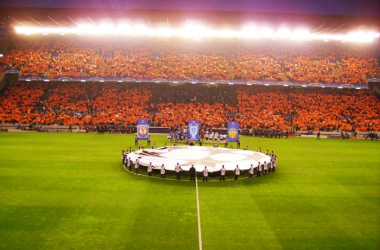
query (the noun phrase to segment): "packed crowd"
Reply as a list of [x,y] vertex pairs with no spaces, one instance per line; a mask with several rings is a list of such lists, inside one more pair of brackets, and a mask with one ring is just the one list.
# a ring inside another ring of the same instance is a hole
[[367,91],[363,90],[321,89],[289,89],[281,87],[273,91],[269,91],[264,87],[249,88],[244,87],[237,89],[238,101],[238,115],[237,120],[244,126],[248,127],[256,123],[256,127],[267,128],[277,128],[285,130],[291,127],[297,130],[314,130],[333,131],[340,130],[351,131],[355,130],[362,131],[366,131],[370,128],[380,129],[380,103],[374,95]]
[[299,43],[294,45],[280,46],[272,46],[264,45],[246,48],[242,48],[237,54],[232,63],[234,70],[234,75],[236,79],[253,80],[283,81],[313,83],[313,82],[336,83],[350,84],[357,83],[367,83],[366,77],[375,77],[379,76],[379,65],[376,53],[372,53],[368,48],[356,49],[347,47],[341,44],[337,45],[333,44],[316,46],[311,44],[300,45]]
[[90,84],[62,83],[17,83],[5,92],[0,98],[0,120],[3,122],[43,124],[75,125],[120,124],[126,126],[130,124],[137,124],[137,119],[144,118],[149,118],[150,114],[147,110],[149,100],[151,97],[151,92],[148,88],[118,84]]
[[15,84],[7,89],[0,97],[0,122],[30,124],[51,124],[89,126],[100,125],[113,125],[128,126],[135,125],[140,118],[146,118],[155,126],[173,129],[184,127],[189,120],[199,120],[202,125],[211,128],[225,128],[228,121],[234,120],[240,122],[240,127],[244,129],[254,129],[255,133],[265,134],[269,131],[285,130],[360,131],[380,131],[380,103],[375,96],[366,90],[307,88],[295,88],[256,86],[243,86],[188,84],[177,86],[136,83],[50,83],[27,82]]
[[247,45],[237,42],[231,45],[234,49],[224,53],[216,50],[204,51],[195,50],[188,52],[167,45],[163,47],[157,47],[151,41],[85,40],[65,38],[54,40],[23,39],[19,38],[15,40],[9,54],[6,69],[11,68],[21,69],[20,76],[46,76],[50,78],[59,77],[99,77],[149,79],[163,78],[169,80],[177,79],[226,80],[233,79],[249,81],[255,80],[300,82],[311,83],[317,82],[350,84],[359,83],[367,83],[367,78],[380,77],[380,72],[378,59],[379,55],[375,48],[363,46],[353,46],[333,43],[285,44],[279,42],[261,43]]

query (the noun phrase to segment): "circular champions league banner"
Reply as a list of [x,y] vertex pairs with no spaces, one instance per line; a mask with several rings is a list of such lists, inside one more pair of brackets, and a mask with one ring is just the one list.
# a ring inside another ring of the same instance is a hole
[[237,149],[219,148],[195,146],[174,146],[170,147],[167,147],[152,149],[139,150],[129,154],[126,156],[134,162],[138,159],[141,165],[147,166],[150,162],[155,168],[159,169],[163,163],[166,170],[170,170],[174,171],[178,162],[183,170],[188,171],[193,164],[197,172],[202,172],[206,165],[210,172],[216,172],[221,170],[223,164],[227,171],[236,169],[235,168],[237,164],[241,170],[248,170],[252,164],[256,168],[259,161],[261,165],[265,162],[270,163],[270,157],[264,154],[254,151]]

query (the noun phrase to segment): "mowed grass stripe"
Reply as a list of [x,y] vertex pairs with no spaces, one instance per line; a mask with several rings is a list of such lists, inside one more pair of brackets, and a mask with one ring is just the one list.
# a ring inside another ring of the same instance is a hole
[[[65,249],[69,248],[148,249],[199,249],[198,238],[196,202],[194,198],[194,183],[162,180],[158,178],[148,178],[127,173],[121,164],[120,151],[134,145],[133,135],[114,135],[42,133],[0,133],[0,249]],[[278,168],[276,172],[252,180],[244,179],[248,174],[244,171],[242,180],[225,182],[213,181],[206,183],[199,182],[199,191],[203,249],[377,249],[380,244],[380,216],[378,212],[380,207],[380,141],[312,139],[299,138],[277,139],[242,137],[242,148],[248,146],[252,151],[261,146],[263,153],[266,149],[273,150],[278,157]],[[166,135],[152,135],[152,142],[161,147],[166,141]],[[168,173],[167,178],[174,179],[175,175]],[[219,177],[211,177],[212,181]]]
[[[118,249],[187,249],[192,246],[197,247],[197,233],[196,206],[194,198],[194,188],[182,183],[172,185],[161,180],[152,180],[129,174],[122,168],[120,157],[121,148],[125,148],[125,137],[117,135],[100,136],[96,135],[56,134],[18,134],[15,141],[13,134],[0,135],[0,141],[8,140],[7,135],[11,135],[15,148],[1,147],[0,161],[3,170],[0,174],[1,197],[2,219],[0,224],[1,249],[80,249],[97,249],[101,248]],[[30,141],[32,136],[35,140],[53,140],[55,145],[50,152],[44,147],[34,146],[34,153],[28,156],[26,160],[13,157],[18,154],[14,149],[23,151],[24,141]],[[82,154],[83,150],[93,146],[98,148],[98,152],[90,155]],[[71,138],[71,144],[67,143],[67,137]],[[92,157],[101,159],[93,162]],[[60,139],[66,142],[62,146]]]
[[[239,189],[230,183],[223,184],[226,188],[213,187],[209,189],[205,188],[200,189],[204,201],[202,213],[208,214],[208,221],[203,220],[204,242],[205,250],[207,245],[214,246],[214,242],[218,242],[221,249],[229,249],[238,243],[240,249],[353,249],[376,249],[379,243],[379,215],[374,207],[379,208],[379,173],[380,161],[377,152],[380,142],[358,141],[323,140],[297,139],[283,140],[252,138],[243,138],[245,143],[249,144],[249,140],[257,145],[265,145],[279,156],[279,166],[276,172],[251,180],[243,180],[248,189],[242,189],[241,183],[236,184]],[[214,188],[218,188],[218,195],[214,196]],[[246,199],[240,196],[245,193]],[[358,157],[353,156],[354,151]],[[300,145],[304,145],[300,151]]]

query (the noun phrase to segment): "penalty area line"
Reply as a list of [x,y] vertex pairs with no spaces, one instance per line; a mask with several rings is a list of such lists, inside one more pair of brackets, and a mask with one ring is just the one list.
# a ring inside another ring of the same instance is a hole
[[202,250],[202,242],[201,231],[200,214],[199,201],[198,188],[198,184],[197,177],[195,177],[196,189],[196,193],[197,207],[198,223],[198,228],[199,244],[199,249]]

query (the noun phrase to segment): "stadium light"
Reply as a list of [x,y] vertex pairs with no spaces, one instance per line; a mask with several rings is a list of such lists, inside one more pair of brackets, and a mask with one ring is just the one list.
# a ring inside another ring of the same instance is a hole
[[292,33],[289,29],[285,28],[283,28],[278,31],[277,32],[275,35],[276,38],[280,38],[287,39],[291,37]]
[[184,27],[180,29],[175,31],[175,32],[178,36],[189,37],[198,38],[210,36],[212,34],[211,30],[205,29],[207,28],[203,25],[198,23],[190,22],[192,23],[187,23]]
[[240,32],[240,37],[257,38],[258,34],[258,29],[256,27],[252,26],[246,26],[248,27],[244,27]]
[[380,37],[380,33],[372,31],[364,31],[362,30],[352,31],[346,34],[338,34],[312,33],[305,29],[300,29],[292,30],[288,28],[280,28],[276,33],[271,27],[264,27],[259,29],[254,26],[245,26],[242,30],[222,29],[208,29],[205,25],[198,23],[188,23],[183,27],[179,29],[172,29],[168,27],[150,28],[143,24],[138,24],[132,25],[128,23],[122,23],[115,27],[113,24],[105,23],[98,26],[90,24],[79,24],[75,27],[38,27],[16,26],[15,30],[17,34],[31,35],[38,34],[46,35],[51,34],[57,34],[100,35],[111,35],[116,36],[121,35],[144,36],[156,36],[169,37],[173,36],[188,37],[200,41],[202,37],[237,38],[251,38],[258,39],[262,38],[266,39],[305,40],[309,41],[318,40],[327,42],[332,41],[350,42],[365,43],[372,42]]
[[258,33],[259,37],[261,37],[268,38],[273,37],[273,33],[274,33],[273,29],[267,28],[262,28],[259,33],[259,35]]
[[114,27],[110,24],[101,24],[99,27],[100,34],[111,34],[115,33],[115,31]]
[[237,36],[238,32],[232,30],[224,29],[225,30],[221,30],[217,31],[219,30],[214,31],[215,36],[222,38],[238,37]]
[[300,40],[307,39],[310,35],[310,31],[306,30],[297,29],[299,30],[295,30],[292,34],[291,39],[296,40]]
[[148,36],[152,36],[153,34],[152,30],[148,27],[146,25],[140,24],[136,24],[138,25],[135,25],[133,30],[133,34],[137,35]]
[[166,28],[162,28],[154,30],[153,29],[153,34],[157,36],[167,37],[171,37],[173,35],[174,31],[172,29]]
[[125,23],[118,25],[116,29],[116,33],[121,34],[130,34],[132,33],[132,29],[130,25]]

